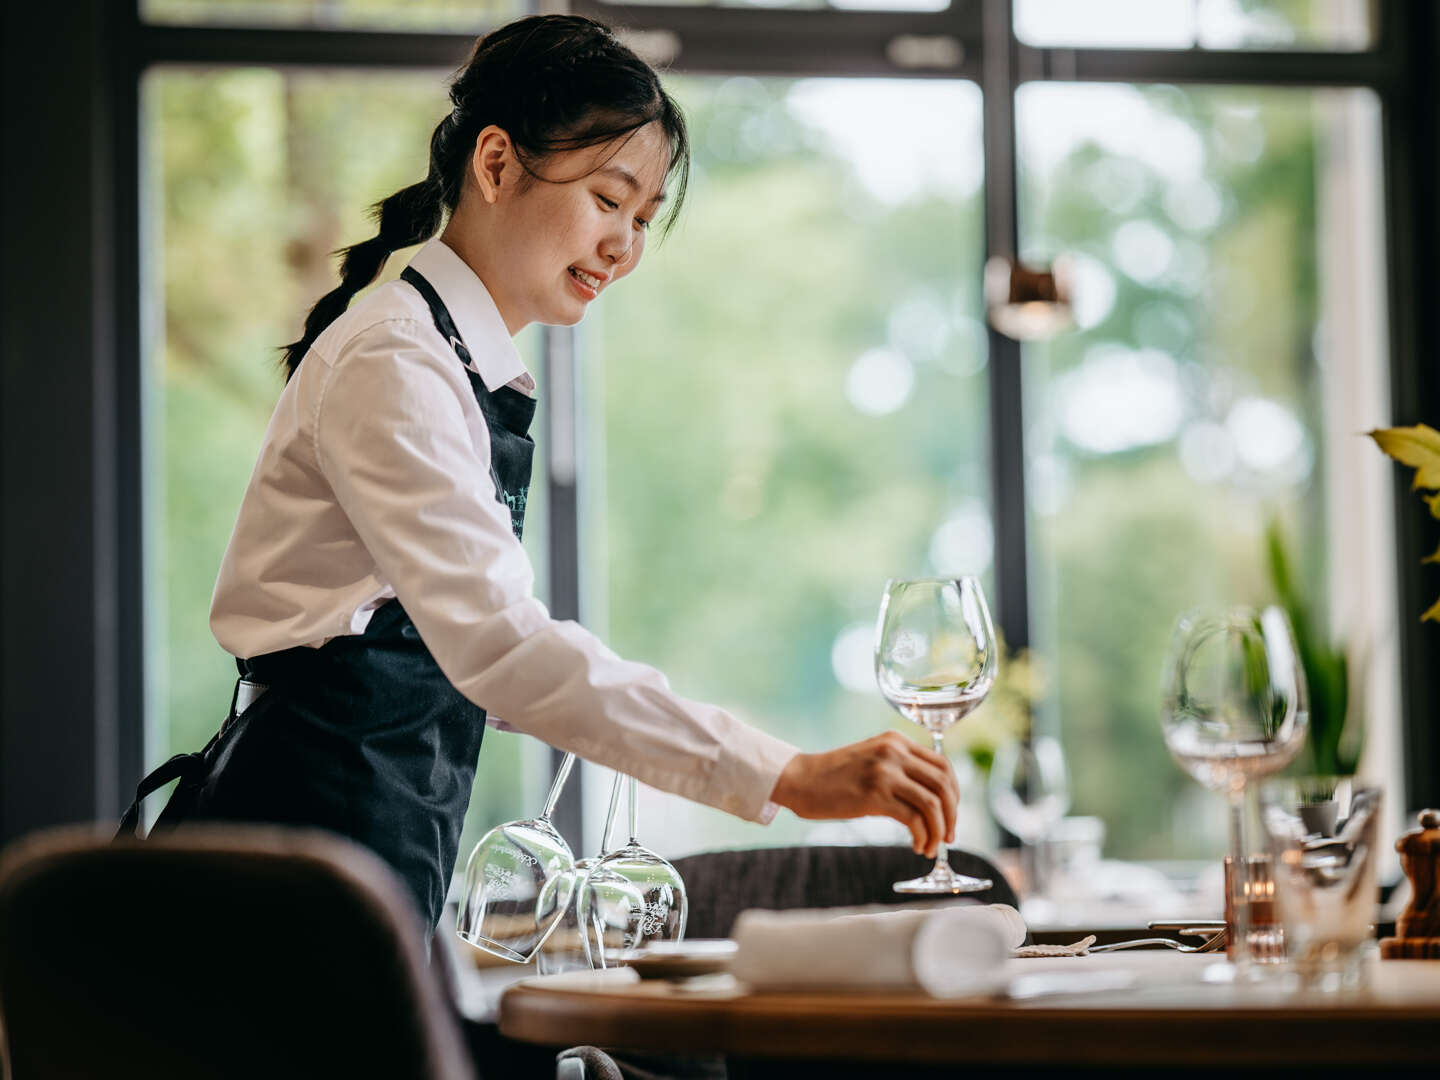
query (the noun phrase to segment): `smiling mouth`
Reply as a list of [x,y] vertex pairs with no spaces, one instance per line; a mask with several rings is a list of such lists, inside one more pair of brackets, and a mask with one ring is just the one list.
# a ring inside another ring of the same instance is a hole
[[602,284],[601,279],[585,272],[575,267],[569,267],[569,273],[584,285],[593,290],[598,292]]

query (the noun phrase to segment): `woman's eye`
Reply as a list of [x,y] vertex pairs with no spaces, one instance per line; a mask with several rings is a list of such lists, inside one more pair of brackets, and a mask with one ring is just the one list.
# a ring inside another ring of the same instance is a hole
[[611,200],[602,195],[597,194],[596,197],[599,202],[608,210],[618,210],[619,204]]
[[636,224],[643,230],[648,230],[651,224],[650,220],[637,217],[635,219]]

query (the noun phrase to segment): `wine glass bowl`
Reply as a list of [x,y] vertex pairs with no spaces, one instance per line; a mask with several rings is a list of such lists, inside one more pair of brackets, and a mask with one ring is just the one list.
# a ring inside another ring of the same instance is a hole
[[554,778],[540,816],[506,823],[489,830],[473,848],[466,866],[465,882],[457,916],[457,934],[464,940],[492,954],[517,963],[528,963],[537,953],[568,907],[576,884],[575,861],[567,843],[551,823],[552,814],[577,758],[573,753],[565,756]]
[[1308,708],[1305,682],[1287,617],[1281,609],[1272,606],[1258,614],[1245,608],[1219,613],[1189,613],[1178,620],[1166,677],[1164,737],[1173,759],[1203,786],[1220,793],[1241,792],[1251,780],[1279,771],[1299,754],[1308,730]]
[[[975,577],[957,579],[892,579],[887,585],[878,616],[875,653],[875,675],[881,694],[895,710],[930,733],[935,752],[943,754],[943,733],[979,706],[991,689],[997,672],[998,646],[981,585]],[[943,839],[932,871],[920,878],[895,884],[897,893],[939,894],[978,891],[991,887],[992,882],[956,874],[950,867]]]
[[522,964],[530,961],[564,912],[574,890],[574,862],[569,847],[547,819],[539,818],[506,823],[488,831],[473,850],[467,865],[465,886],[457,922],[457,934],[468,942],[501,957]]
[[632,777],[629,782],[630,810],[630,838],[625,846],[600,858],[590,870],[577,902],[586,953],[592,967],[607,967],[650,942],[682,940],[688,916],[688,895],[681,875],[668,860],[640,844],[636,837],[638,821],[637,783]]

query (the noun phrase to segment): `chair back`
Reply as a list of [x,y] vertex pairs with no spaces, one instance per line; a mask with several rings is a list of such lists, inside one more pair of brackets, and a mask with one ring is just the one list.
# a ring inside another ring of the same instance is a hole
[[474,1075],[450,1004],[426,962],[420,918],[399,880],[375,855],[330,833],[272,828],[192,825],[144,841],[112,840],[88,827],[39,832],[14,844],[0,857],[0,1018],[15,1080],[37,1077],[124,1076],[183,1077],[395,1076],[473,1080]]
[[[892,887],[896,881],[922,876],[933,863],[906,848],[891,846],[798,846],[792,847],[708,852],[672,860],[685,881],[690,907],[686,933],[687,938],[728,937],[740,912],[749,908],[784,910],[797,908],[928,902],[929,898],[897,894]],[[980,902],[1017,905],[1016,895],[1004,876],[983,856],[961,850],[950,851],[950,863],[957,872],[994,882],[990,889],[966,895]]]

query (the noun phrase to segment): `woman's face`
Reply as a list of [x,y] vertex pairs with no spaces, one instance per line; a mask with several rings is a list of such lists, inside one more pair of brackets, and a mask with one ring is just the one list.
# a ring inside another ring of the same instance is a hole
[[647,225],[660,209],[669,154],[669,142],[659,124],[652,123],[627,136],[598,146],[556,153],[539,163],[536,171],[547,179],[521,183],[518,168],[502,170],[483,256],[491,272],[484,279],[512,335],[531,322],[569,326],[581,321],[590,302],[637,266],[645,246]]

